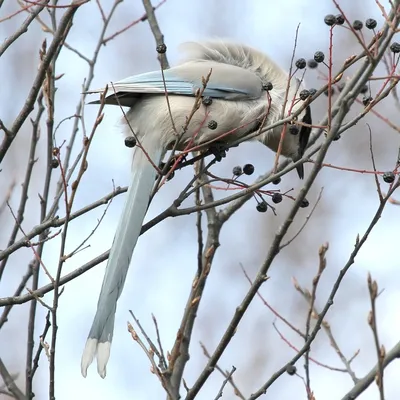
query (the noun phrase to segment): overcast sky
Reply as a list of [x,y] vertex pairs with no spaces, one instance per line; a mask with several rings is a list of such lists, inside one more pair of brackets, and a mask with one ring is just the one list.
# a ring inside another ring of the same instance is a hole
[[[143,352],[125,330],[131,308],[149,333],[154,334],[151,312],[157,317],[165,350],[171,349],[197,265],[195,216],[187,216],[162,222],[139,239],[124,290],[118,304],[114,338],[105,381],[98,377],[95,365],[90,368],[86,380],[80,375],[80,358],[95,311],[104,272],[105,262],[68,284],[60,300],[56,379],[56,399],[158,399],[166,397]],[[168,49],[167,54],[171,65],[179,60],[178,46],[182,41],[224,37],[251,45],[273,57],[283,68],[288,69],[297,25],[300,24],[297,57],[311,58],[316,50],[328,51],[328,28],[323,22],[324,14],[337,12],[330,0],[275,1],[255,0],[169,0],[156,12]],[[317,304],[320,308],[354,246],[356,235],[366,229],[378,204],[373,177],[327,169],[321,173],[308,197],[312,205],[324,186],[323,199],[311,221],[295,243],[278,257],[270,272],[271,279],[263,286],[262,293],[275,308],[300,328],[304,328],[307,306],[293,288],[292,276],[309,289],[318,264],[318,247],[329,241],[328,268],[321,282]],[[348,274],[328,317],[336,337],[347,357],[362,349],[353,366],[360,378],[377,362],[373,339],[367,324],[369,305],[366,278],[369,270],[384,291],[379,300],[378,312],[381,342],[389,349],[399,340],[400,266],[393,250],[397,250],[400,209],[389,205],[379,224]],[[211,276],[198,314],[185,381],[191,386],[206,362],[198,342],[202,341],[211,352],[215,349],[235,309],[247,291],[248,284],[240,269],[242,263],[253,278],[264,258],[275,230],[284,219],[290,204],[279,205],[277,217],[256,213],[255,202],[249,202],[225,226]],[[295,355],[272,328],[273,315],[256,299],[219,364],[224,370],[236,366],[235,381],[248,396]],[[116,107],[107,107],[89,157],[89,166],[75,204],[76,209],[111,192],[113,183],[123,186],[128,184],[130,171],[130,150],[124,146],[119,123],[121,111]],[[92,87],[158,68],[153,36],[146,21],[139,24],[102,48]],[[36,70],[38,49],[45,33],[33,24],[31,31],[0,61],[0,76],[10,77],[1,83],[0,118],[7,122],[15,118]],[[59,90],[55,116],[60,120],[74,113],[87,67],[75,54],[64,49],[57,67],[57,74],[66,74],[57,84]],[[326,161],[341,166],[371,169],[365,120],[334,145]],[[10,315],[10,320],[0,334],[0,352],[11,371],[24,370],[26,328],[20,324],[28,308],[20,307]],[[65,263],[64,274],[69,272],[110,248],[123,202],[123,195],[113,201],[102,224],[90,241],[90,247]],[[101,17],[94,1],[78,10],[68,43],[91,58],[101,28]],[[267,171],[273,164],[273,153],[258,144],[246,144],[229,151],[229,155],[214,171],[228,176],[233,166],[253,162],[257,175]],[[353,385],[349,376],[311,364],[311,384],[317,399],[334,400],[341,398]],[[378,169],[386,170],[393,167],[399,141],[398,136],[375,118],[369,117],[374,136]],[[15,256],[0,286],[0,297],[11,295],[32,255],[26,248]],[[266,399],[306,399],[302,380],[284,375],[268,392]],[[191,175],[188,168],[165,186],[151,205],[149,216],[154,216],[168,206]],[[97,209],[71,223],[67,250],[71,250],[91,232],[104,209]],[[143,15],[142,2],[127,2],[121,5],[109,30],[110,34]],[[383,23],[374,0],[349,2],[341,0],[351,20],[374,17]],[[342,368],[341,362],[322,333],[314,345],[312,356],[325,364]],[[359,50],[343,29],[335,38],[336,65]],[[22,179],[26,157],[15,150],[7,161],[0,179],[10,175]],[[398,380],[399,366],[395,362],[385,372],[387,400],[395,399],[400,391]],[[42,356],[35,391],[37,400],[47,398],[47,360]],[[208,400],[216,396],[223,378],[216,371],[197,398]],[[54,272],[59,250],[57,237],[47,248],[43,261]],[[282,180],[281,189],[299,191],[300,183],[294,173]],[[37,203],[32,203],[31,211],[23,223],[28,227],[37,224]],[[86,127],[90,129],[98,108],[94,106],[85,109]],[[70,134],[71,122],[65,122],[57,134],[58,144]],[[325,113],[326,105],[324,98],[314,107],[315,122]],[[285,327],[277,323],[288,338],[299,348],[303,342]],[[310,87],[322,84],[312,70],[305,78]],[[13,22],[0,25],[0,38],[13,32]],[[375,400],[378,393],[373,385],[360,399]],[[398,114],[388,104],[382,110],[398,124]],[[29,197],[36,201],[41,175],[37,171],[34,178],[38,184]],[[38,333],[43,329],[45,311],[39,307]],[[296,228],[300,226],[310,210],[301,210]],[[9,232],[0,233],[0,248],[4,248]],[[223,399],[233,399],[233,391],[227,386]],[[7,344],[11,337],[18,343],[17,350]],[[19,198],[17,190],[12,202],[16,207]],[[303,376],[302,359],[297,368]],[[7,182],[1,181],[0,189],[7,187]],[[11,219],[2,216],[5,226]]]

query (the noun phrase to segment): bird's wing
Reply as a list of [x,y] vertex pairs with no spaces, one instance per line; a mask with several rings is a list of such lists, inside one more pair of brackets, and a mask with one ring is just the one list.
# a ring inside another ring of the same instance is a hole
[[[254,72],[232,65],[209,61],[191,61],[170,69],[162,71],[155,71],[132,76],[110,84],[108,88],[108,93],[106,104],[126,105],[129,106],[133,104],[137,98],[144,94],[162,94],[166,92],[169,94],[178,95],[195,96],[198,89],[202,89],[204,80],[210,72],[210,77],[202,96],[230,100],[247,100],[259,98],[263,92],[263,84],[261,80]],[[101,93],[105,89],[97,89],[87,93]]]

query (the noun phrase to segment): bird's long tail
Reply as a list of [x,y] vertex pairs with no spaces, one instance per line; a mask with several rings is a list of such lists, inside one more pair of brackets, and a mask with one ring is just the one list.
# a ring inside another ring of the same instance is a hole
[[117,301],[122,291],[132,256],[146,213],[151,192],[155,182],[156,170],[149,161],[148,157],[158,166],[161,160],[163,150],[160,141],[150,137],[143,137],[141,144],[147,155],[138,147],[135,151],[132,167],[131,185],[128,190],[125,204],[119,222],[110,253],[98,302],[97,309],[81,360],[81,373],[85,378],[87,374],[87,369],[97,355],[97,368],[99,374],[103,379],[106,375],[106,366],[109,358],[112,339]]

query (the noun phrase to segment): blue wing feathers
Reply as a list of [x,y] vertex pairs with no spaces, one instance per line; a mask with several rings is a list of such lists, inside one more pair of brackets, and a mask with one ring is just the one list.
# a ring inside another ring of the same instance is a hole
[[[169,70],[165,70],[163,74],[159,71],[155,71],[132,76],[114,83],[116,89],[121,92],[140,93],[164,93],[166,88],[168,93],[173,94],[194,96],[196,90],[202,87],[202,75],[198,70],[184,69],[180,66]],[[253,81],[247,88],[245,82],[240,82],[234,74],[229,81],[229,72],[238,73],[238,67],[232,67],[232,71],[222,71],[225,73],[214,78],[214,66],[210,81],[204,91],[204,95],[216,98],[254,98],[260,95],[262,85],[256,81],[256,88]],[[242,70],[245,75],[244,78],[247,78],[248,71]],[[203,68],[204,73],[208,70]],[[227,81],[232,84],[227,85]],[[228,75],[224,72],[228,72]]]

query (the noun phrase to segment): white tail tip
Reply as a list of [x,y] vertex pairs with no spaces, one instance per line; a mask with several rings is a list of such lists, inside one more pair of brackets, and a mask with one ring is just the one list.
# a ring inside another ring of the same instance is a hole
[[97,351],[98,343],[98,339],[88,338],[82,355],[81,364],[81,372],[82,376],[86,378],[87,374],[87,370],[90,365],[92,362]]
[[111,342],[104,342],[102,343],[98,343],[97,348],[97,369],[100,376],[104,379],[106,375],[106,366],[110,356],[110,352]]
[[81,374],[86,378],[87,374],[87,370],[96,355],[97,357],[97,369],[100,376],[104,379],[106,376],[106,366],[109,359],[110,354],[111,342],[107,342],[99,343],[97,339],[92,338],[88,338],[83,353],[81,361]]

